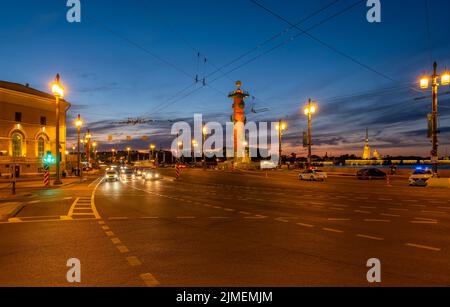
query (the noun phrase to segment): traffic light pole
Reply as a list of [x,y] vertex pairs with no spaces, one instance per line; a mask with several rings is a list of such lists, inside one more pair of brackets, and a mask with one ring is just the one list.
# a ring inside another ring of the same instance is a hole
[[437,64],[436,62],[432,65],[434,66],[434,70],[432,78],[432,149],[431,156],[433,173],[436,177],[438,174],[438,164],[439,160],[438,149],[439,144],[438,143],[438,83]]

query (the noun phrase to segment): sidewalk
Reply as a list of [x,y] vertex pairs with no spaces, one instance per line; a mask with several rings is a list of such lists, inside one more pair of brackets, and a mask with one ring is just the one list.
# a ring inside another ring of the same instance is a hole
[[11,190],[11,183],[5,180],[0,181],[0,200],[12,200],[15,198],[17,198],[31,195],[31,192],[42,190],[53,189],[57,189],[71,185],[79,182],[79,177],[69,177],[62,180],[64,184],[57,186],[52,185],[47,188],[43,186],[42,178],[38,180],[36,179],[24,180],[20,180],[16,182],[16,195],[12,195]]

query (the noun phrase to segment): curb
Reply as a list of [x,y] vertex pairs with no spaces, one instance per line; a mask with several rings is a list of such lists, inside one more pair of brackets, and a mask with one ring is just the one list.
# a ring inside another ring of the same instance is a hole
[[[3,214],[0,214],[0,221],[7,221],[11,218],[18,214],[25,206],[25,205],[21,203],[17,203],[17,205],[10,210],[10,211]],[[6,204],[8,204],[7,202]]]

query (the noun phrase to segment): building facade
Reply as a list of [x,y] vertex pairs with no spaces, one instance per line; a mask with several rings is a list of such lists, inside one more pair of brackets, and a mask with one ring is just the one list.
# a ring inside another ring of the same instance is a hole
[[[10,176],[13,171],[19,176],[32,175],[36,175],[43,172],[43,156],[50,151],[56,157],[56,105],[54,96],[37,90],[25,85],[14,83],[0,81],[0,172],[1,176]],[[60,102],[61,113],[60,120],[60,136],[61,168],[63,171],[65,167],[66,137],[66,114],[71,105],[63,99]]]

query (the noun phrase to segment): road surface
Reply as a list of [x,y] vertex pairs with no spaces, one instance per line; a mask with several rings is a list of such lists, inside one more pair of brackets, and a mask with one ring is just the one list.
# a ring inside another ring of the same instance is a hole
[[450,286],[450,200],[448,191],[408,187],[405,179],[397,178],[388,185],[385,181],[368,182],[346,177],[333,177],[323,183],[298,181],[294,172],[226,172],[195,170],[184,170],[180,181],[174,181],[173,170],[163,170],[164,180],[149,182],[141,181],[105,183],[99,178],[91,178],[83,183],[56,190],[34,192],[32,196],[16,200],[26,205],[13,219],[0,223],[0,286],[72,286],[66,281],[67,260],[73,258],[81,260],[81,286],[367,286],[367,260],[374,258],[381,260],[382,286]]

